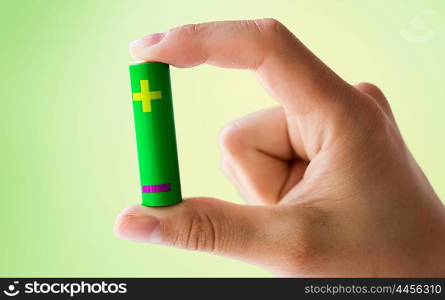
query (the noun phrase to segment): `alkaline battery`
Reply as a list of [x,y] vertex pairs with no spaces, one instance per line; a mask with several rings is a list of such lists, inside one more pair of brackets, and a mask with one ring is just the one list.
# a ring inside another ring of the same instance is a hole
[[147,62],[129,65],[131,84],[138,158],[142,197],[142,205],[149,206],[164,206],[171,205],[181,202],[181,192],[179,168],[174,120],[169,64],[154,62]]

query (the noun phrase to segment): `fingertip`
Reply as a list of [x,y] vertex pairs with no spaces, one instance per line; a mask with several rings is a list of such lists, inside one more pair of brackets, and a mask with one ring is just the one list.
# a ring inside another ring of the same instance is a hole
[[142,210],[145,208],[141,205],[139,205],[135,204],[128,207],[121,211],[117,217],[117,220],[122,217],[126,215],[140,215]]
[[116,219],[114,226],[114,234],[119,238],[135,242],[156,242],[160,225],[160,221],[154,216],[148,215],[144,211],[144,207],[139,205],[135,205],[125,209],[120,213]]
[[166,34],[167,33],[164,32],[160,33],[156,33],[147,35],[130,43],[129,46],[129,51],[132,56],[137,59],[143,59],[142,54],[146,52],[149,48],[161,42],[164,38]]

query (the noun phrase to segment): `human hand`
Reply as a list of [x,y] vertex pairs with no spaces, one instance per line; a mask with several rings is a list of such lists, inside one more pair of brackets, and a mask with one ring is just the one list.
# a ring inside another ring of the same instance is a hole
[[205,63],[223,67],[252,70],[266,90],[277,100],[280,106],[255,113],[229,124],[221,133],[222,167],[249,205],[239,205],[211,198],[190,198],[176,206],[157,208],[134,206],[123,211],[116,221],[115,232],[121,238],[207,252],[235,258],[259,265],[282,276],[445,276],[445,209],[403,141],[386,98],[378,88],[370,84],[349,85],[325,65],[280,23],[272,19],[265,20],[217,22],[179,27],[162,34],[149,35],[131,44],[130,48],[134,57],[141,60],[163,62],[179,67],[191,67]]

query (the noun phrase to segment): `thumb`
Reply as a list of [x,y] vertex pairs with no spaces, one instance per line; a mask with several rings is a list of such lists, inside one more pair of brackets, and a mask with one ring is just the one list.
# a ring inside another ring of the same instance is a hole
[[[272,257],[277,254],[276,247],[275,232],[271,232],[271,223],[278,218],[273,208],[262,206],[244,206],[209,198],[191,198],[175,206],[151,208],[137,205],[126,209],[118,217],[115,224],[115,233],[118,237],[132,241],[158,244],[191,250],[197,250],[235,258],[262,265],[269,264]],[[274,255],[270,253],[274,247]]]

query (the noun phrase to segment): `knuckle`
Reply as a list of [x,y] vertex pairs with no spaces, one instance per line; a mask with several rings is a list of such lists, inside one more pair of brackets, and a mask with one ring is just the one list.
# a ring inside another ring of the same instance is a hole
[[181,226],[181,228],[177,228],[174,238],[172,242],[173,246],[189,250],[213,252],[215,250],[216,236],[216,228],[214,224],[206,213],[192,208],[187,208],[179,218],[184,219],[178,222]]
[[370,96],[380,105],[386,110],[390,109],[390,106],[383,92],[377,85],[367,82],[361,82],[363,83],[359,83],[356,87],[362,92]]
[[265,19],[256,20],[257,24],[266,31],[271,32],[278,31],[276,30],[281,30],[284,26],[282,23],[277,20],[273,18],[263,18]]
[[259,31],[265,35],[267,39],[273,39],[277,38],[288,37],[289,33],[288,29],[279,21],[273,18],[264,18],[266,19],[255,20],[254,24],[255,23]]
[[[384,102],[386,99],[380,91],[378,87],[369,83],[362,83],[355,85],[355,89],[350,90],[354,93],[349,96],[353,99],[356,99],[346,108],[351,112],[348,117],[349,122],[353,122],[354,125],[349,128],[356,132],[369,133],[375,133],[387,126],[388,118],[387,113],[389,106],[387,108]],[[376,93],[379,93],[383,96],[381,97]]]
[[372,83],[368,82],[360,82],[362,83],[357,84],[361,87],[369,90],[380,91],[379,87],[376,85]]
[[256,34],[256,41],[260,46],[264,55],[257,60],[252,68],[254,70],[258,69],[263,62],[267,53],[272,53],[289,46],[293,44],[297,40],[295,36],[279,21],[275,19],[271,18],[267,18],[263,19],[253,20],[252,22],[258,34]]
[[364,127],[364,131],[374,133],[378,132],[387,126],[388,119],[383,109],[385,109],[381,105],[380,101],[372,101],[374,102],[369,102],[364,105],[362,113],[363,115],[362,119],[363,121],[362,123]]
[[232,156],[237,155],[245,139],[242,127],[240,126],[239,121],[234,121],[223,128],[220,133],[219,138],[219,144],[222,151]]
[[381,98],[383,97],[383,93],[380,88],[376,85],[368,82],[361,82],[363,83],[359,83],[357,86],[360,90],[365,92],[373,97],[377,98]]
[[202,24],[187,24],[173,29],[173,31],[175,31],[180,35],[189,36],[189,37],[197,35],[201,33],[202,31]]

